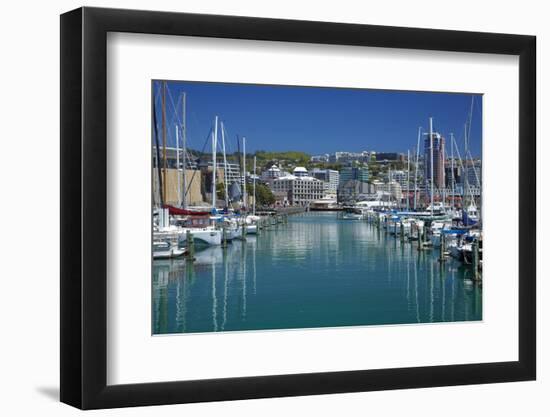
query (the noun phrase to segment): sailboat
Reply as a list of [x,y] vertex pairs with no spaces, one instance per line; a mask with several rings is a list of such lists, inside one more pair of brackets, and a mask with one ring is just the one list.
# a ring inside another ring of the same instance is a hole
[[[210,212],[203,209],[191,209],[186,206],[186,199],[187,185],[185,177],[186,163],[186,143],[185,124],[182,125],[183,151],[183,171],[184,179],[180,193],[178,176],[178,191],[179,207],[167,204],[165,200],[166,196],[166,169],[167,165],[166,158],[166,111],[165,106],[166,82],[163,82],[162,107],[163,153],[163,171],[160,170],[160,147],[156,125],[156,109],[154,112],[155,134],[158,174],[160,201],[160,208],[156,209],[153,214],[153,254],[157,253],[157,257],[168,257],[179,256],[183,254],[177,249],[187,245],[187,237],[190,233],[195,243],[199,245],[221,245],[221,232],[215,228],[209,218]],[[176,140],[178,167],[179,171],[179,134],[176,126]],[[183,108],[185,113],[185,94],[183,94]],[[165,243],[171,244],[168,248]]]
[[256,156],[254,156],[254,162],[253,169],[254,173],[253,178],[253,209],[251,215],[246,216],[245,221],[246,234],[257,234],[257,221],[260,219],[259,216],[256,216]]

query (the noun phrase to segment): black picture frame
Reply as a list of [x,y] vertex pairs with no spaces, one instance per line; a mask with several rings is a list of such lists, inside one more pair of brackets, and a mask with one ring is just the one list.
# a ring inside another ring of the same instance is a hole
[[[536,378],[536,61],[536,38],[532,36],[302,21],[145,11],[93,8],[84,7],[61,15],[61,271],[61,401],[82,409],[89,409],[290,396],[532,380]],[[519,266],[519,361],[505,362],[281,375],[107,386],[107,248],[107,91],[106,52],[108,32],[120,32],[328,44],[514,55],[519,56]]]

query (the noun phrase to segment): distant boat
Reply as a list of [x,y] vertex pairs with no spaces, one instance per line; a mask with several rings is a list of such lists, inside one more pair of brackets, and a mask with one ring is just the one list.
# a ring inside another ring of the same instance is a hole
[[364,219],[364,214],[362,209],[354,207],[345,207],[341,218],[345,220],[359,220]]
[[260,218],[259,216],[253,215],[248,215],[245,220],[246,226],[246,233],[249,234],[257,234],[257,230],[258,228],[257,223]]
[[462,223],[466,226],[476,225],[477,224],[479,220],[477,208],[475,205],[471,205],[465,210],[463,210],[462,217]]
[[178,246],[178,244],[169,242],[170,241],[159,240],[161,241],[153,241],[153,259],[162,259],[173,258],[181,256],[185,253],[186,249]]

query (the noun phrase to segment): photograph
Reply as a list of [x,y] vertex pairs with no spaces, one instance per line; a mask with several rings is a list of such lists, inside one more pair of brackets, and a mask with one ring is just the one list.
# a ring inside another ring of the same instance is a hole
[[152,335],[215,332],[329,328],[349,326],[402,325],[483,320],[482,297],[482,94],[202,82],[178,80],[151,80],[152,268]]

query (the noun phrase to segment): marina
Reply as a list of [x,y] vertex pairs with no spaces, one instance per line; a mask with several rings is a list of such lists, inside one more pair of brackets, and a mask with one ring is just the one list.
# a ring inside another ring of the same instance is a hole
[[229,244],[226,248],[215,246],[196,251],[194,262],[185,257],[168,260],[154,260],[153,265],[153,334],[160,334],[328,327],[370,325],[428,323],[482,320],[482,286],[476,281],[471,267],[453,258],[441,263],[437,250],[418,251],[418,242],[404,241],[391,235],[370,220],[348,221],[340,218],[336,212],[308,212],[289,216],[287,221],[271,224],[255,236]]
[[427,119],[427,128],[419,127],[411,141],[416,144],[404,154],[388,152],[341,152],[317,156],[295,151],[268,152],[256,149],[247,153],[248,139],[237,134],[233,149],[225,120],[216,114],[206,126],[209,132],[200,146],[190,147],[187,119],[187,93],[179,82],[157,81],[153,90],[152,192],[153,334],[162,334],[430,323],[482,320],[483,257],[481,159],[473,157],[471,149],[474,118],[475,96],[460,98],[468,109],[461,139],[457,140],[452,132],[448,141],[436,128],[433,116]]

